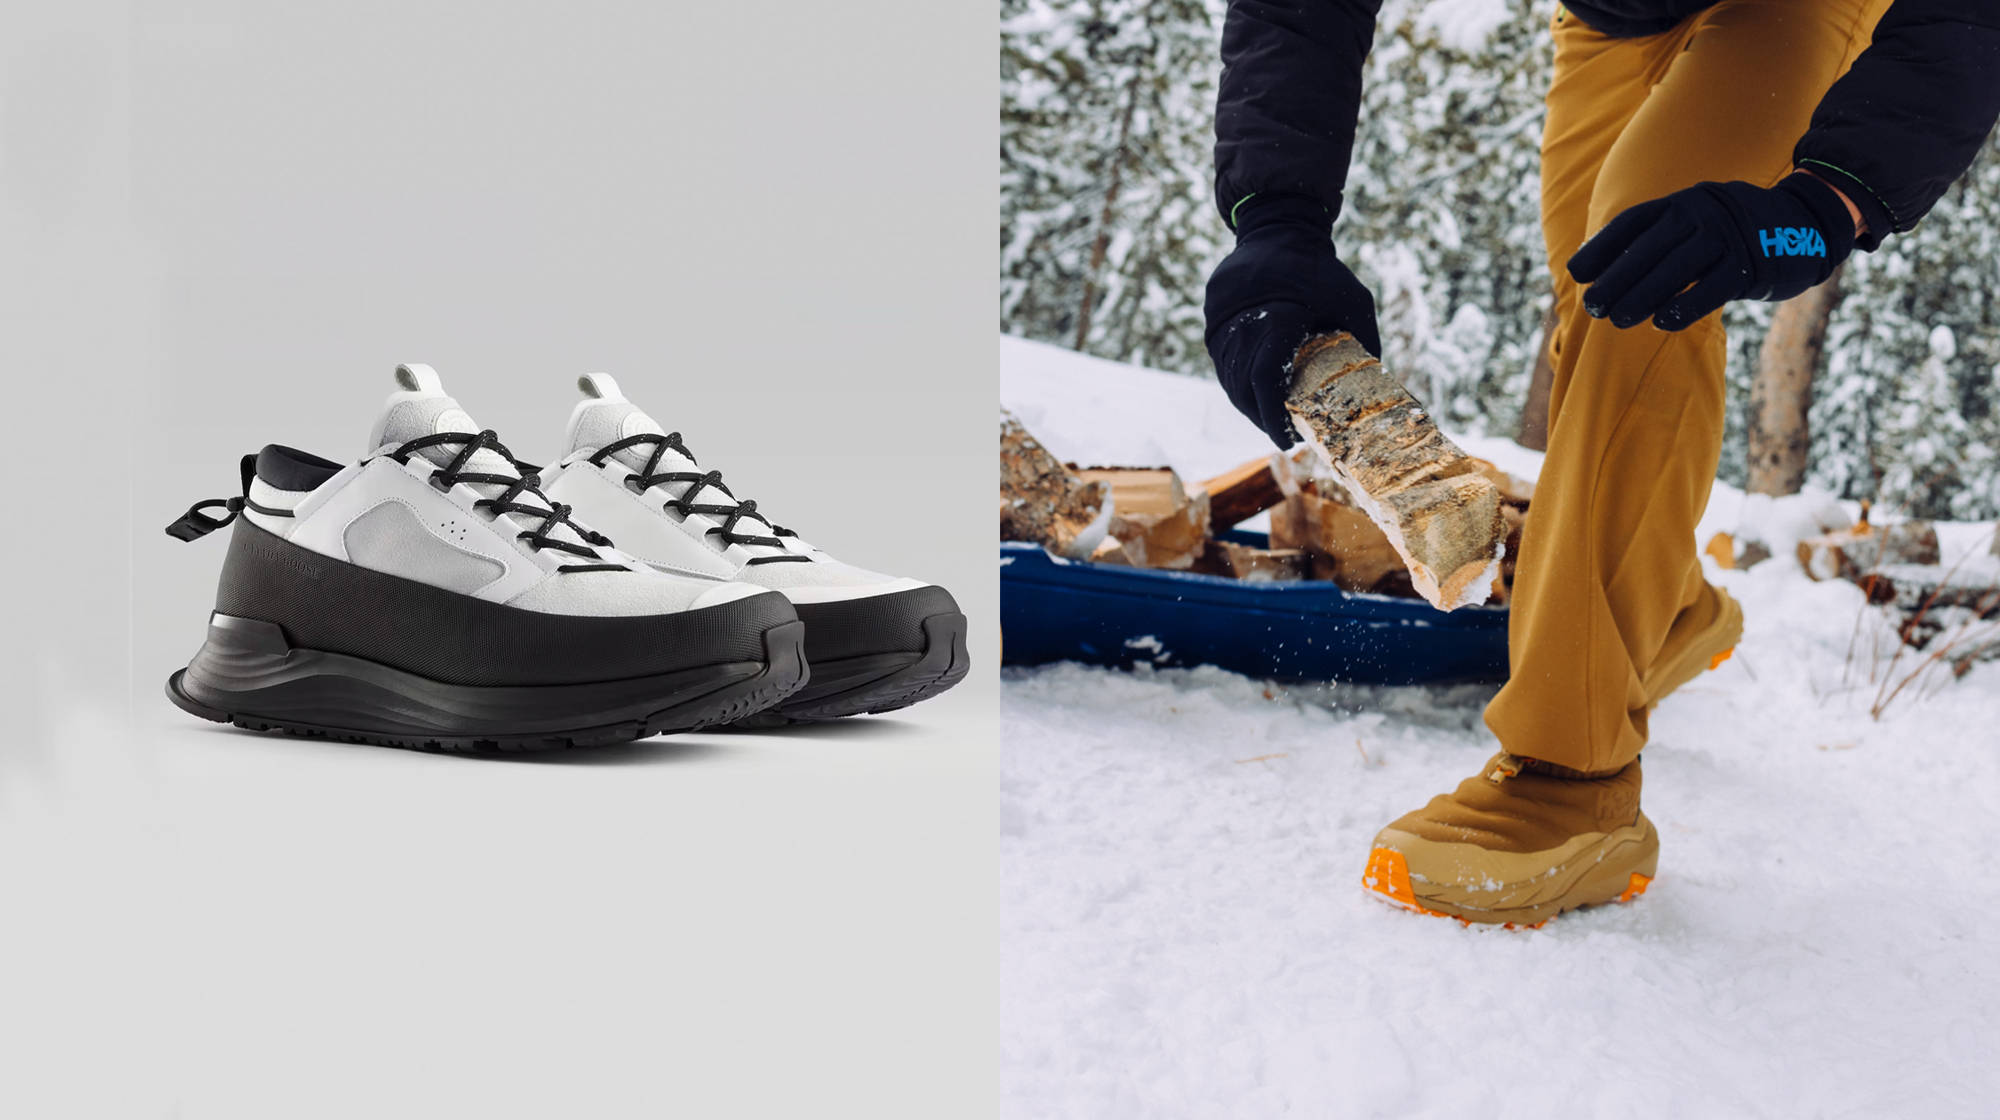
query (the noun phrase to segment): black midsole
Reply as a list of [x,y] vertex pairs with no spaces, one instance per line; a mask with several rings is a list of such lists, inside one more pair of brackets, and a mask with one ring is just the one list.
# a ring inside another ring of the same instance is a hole
[[[295,647],[345,655],[396,668],[434,680],[481,687],[586,684],[626,677],[661,675],[723,663],[762,660],[767,653],[760,635],[776,624],[800,617],[781,594],[757,594],[702,608],[641,615],[577,615],[536,611],[484,600],[360,566],[304,548],[239,518],[235,524],[214,607],[221,614],[276,623]],[[561,579],[620,581],[629,578],[616,572],[557,576]]]
[[807,686],[786,699],[788,704],[799,705],[813,702],[876,681],[907,669],[921,661],[924,655],[921,651],[872,655],[843,659],[838,661],[811,663],[811,681]]
[[771,709],[779,718],[815,720],[899,709],[954,687],[970,671],[966,645],[966,616],[955,611],[933,615],[921,621],[925,644],[920,652],[875,654],[813,664],[809,685]]
[[899,653],[921,655],[927,647],[926,620],[942,615],[959,613],[958,605],[946,589],[931,584],[910,590],[828,602],[791,604],[798,617],[807,624],[805,655],[819,676],[819,666],[832,665],[853,659]]
[[[471,686],[443,682],[354,656],[293,647],[276,624],[218,614],[212,617],[207,639],[180,679],[178,687],[187,698],[223,713],[386,734],[468,736],[553,734],[581,727],[637,721],[764,673],[767,661],[729,661],[632,679],[574,684],[518,686]],[[796,643],[802,624],[791,621],[766,631],[766,645],[781,637]]]

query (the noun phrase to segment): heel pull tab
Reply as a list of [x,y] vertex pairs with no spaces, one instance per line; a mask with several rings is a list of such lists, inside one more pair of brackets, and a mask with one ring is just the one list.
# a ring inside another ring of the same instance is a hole
[[[246,505],[251,481],[255,476],[256,454],[243,456],[240,463],[242,495],[225,499],[214,499],[198,502],[181,517],[166,527],[165,532],[170,536],[185,542],[191,542],[228,525],[234,521]],[[227,516],[217,519],[202,512],[212,506],[227,510]]]

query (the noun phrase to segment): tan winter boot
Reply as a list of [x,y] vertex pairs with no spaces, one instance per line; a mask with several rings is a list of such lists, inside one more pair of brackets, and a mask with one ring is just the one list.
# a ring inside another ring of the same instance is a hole
[[1641,774],[1637,760],[1608,774],[1589,775],[1502,752],[1454,791],[1395,821],[1376,837],[1363,880],[1366,889],[1386,900],[1419,912],[1474,922],[1537,926],[1570,909],[1638,897],[1656,874],[1658,834],[1639,809]]
[[1645,676],[1644,687],[1649,709],[1654,708],[1668,695],[1706,671],[1716,669],[1731,656],[1743,633],[1744,620],[1741,608],[1724,589],[1710,586],[1716,604],[1709,623],[1685,635],[1671,631],[1656,666]]

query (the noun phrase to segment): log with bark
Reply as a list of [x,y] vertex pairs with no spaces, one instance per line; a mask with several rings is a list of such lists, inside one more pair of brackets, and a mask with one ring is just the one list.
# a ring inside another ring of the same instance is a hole
[[1472,459],[1442,434],[1421,404],[1347,333],[1310,338],[1294,357],[1295,381],[1287,404],[1296,427],[1348,489],[1358,507],[1380,528],[1407,566],[1415,590],[1440,610],[1485,603],[1499,568],[1507,536],[1499,489],[1477,469]]
[[1101,483],[1083,481],[1043,447],[1009,411],[1001,410],[1000,446],[1001,450],[1000,511],[1001,540],[1036,542],[1062,556],[1077,559],[1087,558],[1105,537],[1114,513],[1110,489]]
[[1209,493],[1211,498],[1210,516],[1213,531],[1220,532],[1279,504],[1286,497],[1278,478],[1282,456],[1274,454],[1249,461],[1201,483],[1200,487]]

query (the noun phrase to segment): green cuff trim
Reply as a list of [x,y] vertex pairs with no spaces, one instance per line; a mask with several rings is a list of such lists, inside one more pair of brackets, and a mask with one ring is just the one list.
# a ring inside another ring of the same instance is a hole
[[1862,180],[1851,172],[1825,161],[1807,158],[1798,161],[1799,165],[1812,164],[1835,171],[1850,181],[1861,186],[1890,219],[1891,228],[1887,233],[1901,232],[1900,222],[1892,208]]
[[1242,206],[1256,196],[1255,192],[1245,196],[1231,207],[1228,217],[1228,224],[1233,231],[1236,227],[1237,214]]

